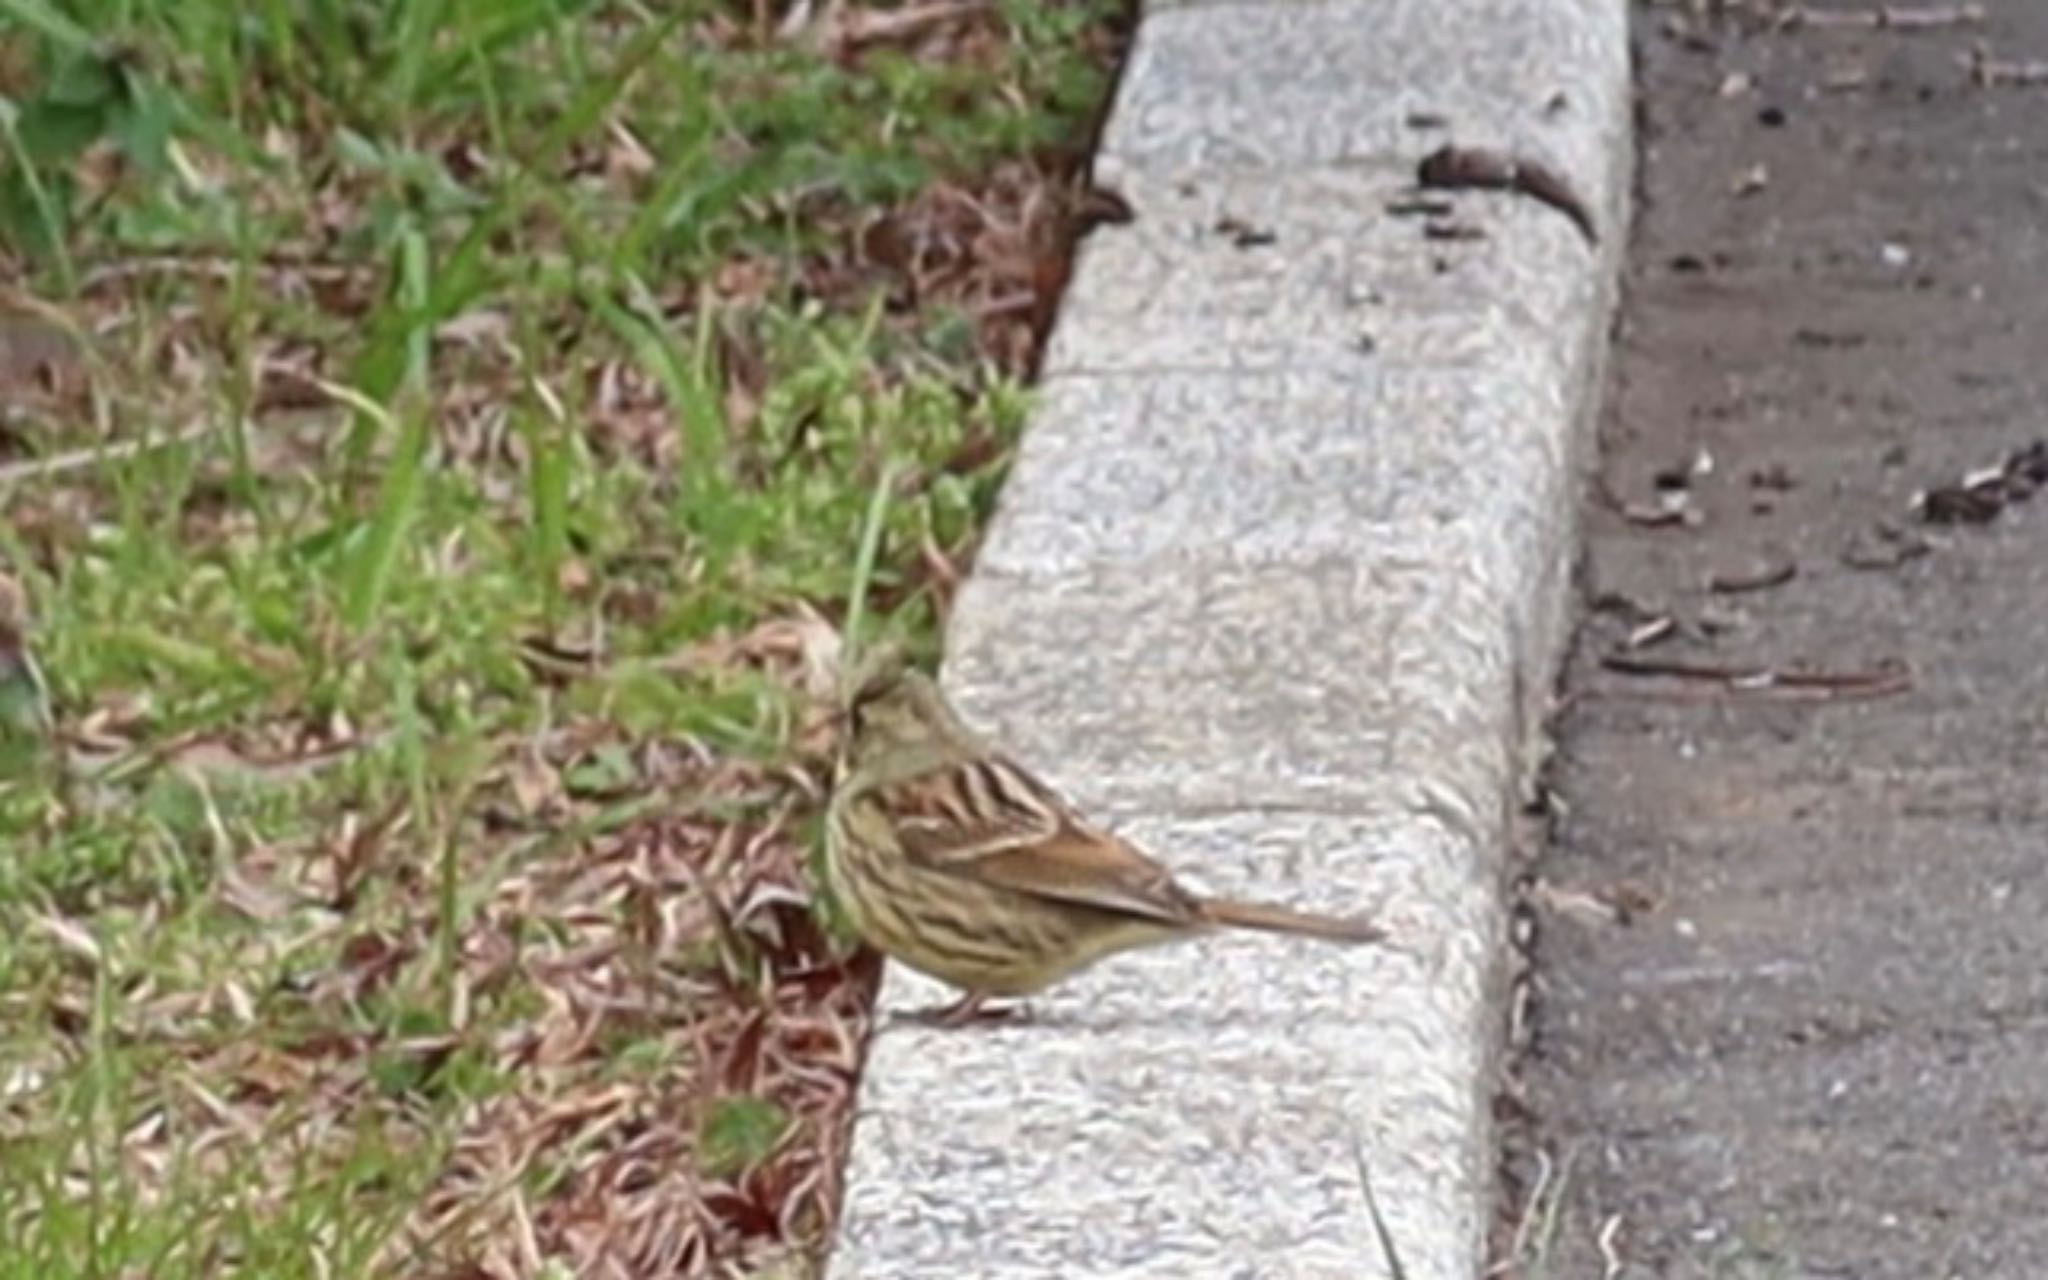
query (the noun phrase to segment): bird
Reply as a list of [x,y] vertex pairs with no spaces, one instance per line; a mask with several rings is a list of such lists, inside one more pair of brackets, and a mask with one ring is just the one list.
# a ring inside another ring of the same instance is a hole
[[1279,906],[1196,895],[1176,881],[1168,869],[1130,842],[1093,825],[1051,787],[973,733],[952,709],[933,680],[912,668],[883,669],[859,684],[847,708],[847,728],[825,823],[825,879],[856,933],[878,951],[961,990],[957,1003],[919,1016],[952,1026],[983,1016],[990,997],[1030,997],[1111,954],[1228,929],[1252,929],[1355,945],[1382,941],[1385,931],[1369,921],[1313,914]]

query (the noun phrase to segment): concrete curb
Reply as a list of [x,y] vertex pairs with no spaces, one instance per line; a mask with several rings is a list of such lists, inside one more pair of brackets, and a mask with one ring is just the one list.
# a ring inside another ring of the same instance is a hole
[[[1142,24],[1096,168],[1139,212],[1135,225],[1098,231],[1083,253],[1051,348],[1039,411],[950,636],[947,679],[966,713],[1090,811],[1202,885],[1335,910],[1376,909],[1397,934],[1395,947],[1350,952],[1236,937],[1114,960],[1037,1002],[1035,1025],[950,1032],[887,1024],[875,1041],[862,1099],[834,1277],[1357,1277],[1386,1274],[1359,1183],[1361,1158],[1410,1276],[1476,1277],[1482,1259],[1496,1165],[1489,1113],[1502,1017],[1505,844],[1565,630],[1578,458],[1598,392],[1625,221],[1631,135],[1623,0],[1293,0],[1281,3],[1155,6]],[[1422,156],[1448,139],[1540,159],[1570,182],[1607,234],[1593,251],[1555,209],[1506,193],[1451,197],[1481,240],[1425,240],[1419,220],[1388,215]],[[945,993],[892,968],[884,1008],[930,1004]]]

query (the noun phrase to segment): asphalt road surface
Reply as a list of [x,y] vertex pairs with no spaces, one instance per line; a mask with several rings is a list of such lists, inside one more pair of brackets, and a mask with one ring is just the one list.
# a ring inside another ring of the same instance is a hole
[[[1550,846],[1534,866],[1535,979],[1508,1172],[1511,1209],[1541,1181],[1563,1206],[1545,1277],[1977,1277],[2048,1276],[2048,496],[2023,497],[2042,459],[2017,456],[2048,432],[2048,3],[1993,0],[1982,23],[1942,6],[1892,6],[1934,24],[1768,26],[1740,18],[1683,19],[1704,5],[1637,9],[1644,134],[1641,200],[1596,479],[1588,484],[1586,620],[1564,688]],[[1913,504],[1927,490],[1939,514],[1988,523],[1928,523]]]

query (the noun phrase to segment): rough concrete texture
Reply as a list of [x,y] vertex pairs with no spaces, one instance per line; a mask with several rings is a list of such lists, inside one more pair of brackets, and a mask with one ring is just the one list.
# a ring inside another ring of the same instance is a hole
[[[1350,1],[1161,7],[1143,21],[1096,170],[1137,209],[1135,225],[1099,231],[1083,252],[1048,359],[1042,403],[950,636],[946,678],[967,714],[1084,807],[1203,887],[1385,917],[1394,946],[1344,951],[1268,938],[1224,938],[1112,961],[1038,1000],[1033,1024],[943,1031],[897,1021],[879,1032],[868,1068],[834,1276],[843,1277],[1368,1277],[1386,1273],[1359,1181],[1362,1160],[1410,1276],[1476,1276],[1496,1177],[1489,1113],[1500,1020],[1503,843],[1562,635],[1580,426],[1599,384],[1619,235],[1592,250],[1556,210],[1499,192],[1446,196],[1483,239],[1436,241],[1385,207],[1407,193],[1416,161],[1448,139],[1537,157],[1564,176],[1610,230],[1623,222],[1630,142],[1624,6],[1617,0]],[[945,993],[892,968],[885,1008],[927,1006]]]
[[[1924,526],[1910,500],[2048,435],[2048,236],[2043,226],[2048,88],[1974,84],[1964,68],[1976,47],[2005,62],[2048,58],[2048,4],[1991,0],[1982,20],[1910,30],[1667,28],[1676,11],[1643,12],[1644,199],[1604,436],[1604,502],[1589,516],[1588,592],[1601,601],[1574,660],[1556,782],[1567,806],[1542,872],[1535,1043],[1525,1067],[1538,1140],[1569,1173],[1544,1275],[1645,1280],[2035,1280],[2048,1268],[2048,966],[2043,957],[2048,831],[2048,493],[2015,504],[1985,526]],[[1635,654],[1708,666],[1851,674],[1903,662],[1912,687],[1870,698],[1731,689],[1715,681],[1628,677],[1601,664],[1651,614],[1675,618],[1676,634]],[[1645,528],[1615,508],[1645,500],[1677,476],[1698,524]],[[1709,582],[1790,564],[1796,575],[1748,592],[1714,591]]]

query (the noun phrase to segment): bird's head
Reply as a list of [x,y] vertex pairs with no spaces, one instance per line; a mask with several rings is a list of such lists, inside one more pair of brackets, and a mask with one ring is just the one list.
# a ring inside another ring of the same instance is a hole
[[947,714],[936,685],[926,673],[900,669],[869,676],[854,693],[854,699],[848,709],[858,750],[886,750],[916,745],[941,732]]
[[950,737],[956,723],[933,679],[918,671],[899,667],[874,673],[860,683],[849,704],[851,758],[856,767],[868,760],[938,743]]

